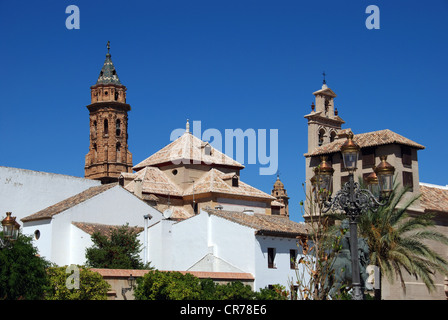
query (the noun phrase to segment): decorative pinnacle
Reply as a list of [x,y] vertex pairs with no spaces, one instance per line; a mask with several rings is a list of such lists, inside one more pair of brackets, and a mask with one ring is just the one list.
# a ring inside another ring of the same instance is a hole
[[110,45],[110,41],[107,42],[107,47],[108,53],[109,55]]
[[190,132],[190,128],[189,119],[187,119],[186,126],[186,132],[189,133]]

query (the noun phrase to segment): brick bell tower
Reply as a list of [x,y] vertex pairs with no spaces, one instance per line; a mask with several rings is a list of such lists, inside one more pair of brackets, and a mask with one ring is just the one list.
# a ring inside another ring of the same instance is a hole
[[127,114],[131,109],[130,105],[126,103],[126,92],[127,88],[121,84],[114,66],[111,59],[110,48],[110,43],[108,40],[106,58],[98,79],[95,85],[91,86],[91,104],[87,106],[90,113],[90,145],[88,153],[85,160],[85,178],[99,180],[104,184],[118,181],[118,178],[121,172],[132,172],[132,155],[128,149],[128,118]]

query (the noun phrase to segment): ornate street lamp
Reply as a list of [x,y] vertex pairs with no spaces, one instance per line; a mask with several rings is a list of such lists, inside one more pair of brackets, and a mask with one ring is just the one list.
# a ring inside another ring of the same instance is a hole
[[379,187],[378,178],[375,172],[374,171],[368,175],[365,180],[366,180],[367,186],[369,191],[377,198],[379,198],[380,194]]
[[321,156],[321,163],[314,170],[315,174],[310,180],[314,189],[315,199],[317,199],[324,201],[327,199],[330,194],[332,185],[332,178],[334,170],[331,166],[327,161],[327,156]]
[[393,188],[393,178],[395,170],[395,168],[387,162],[386,163],[387,156],[385,155],[380,157],[381,163],[375,168],[375,172],[378,178],[379,187],[381,194],[382,197],[386,197],[392,192]]
[[353,134],[354,133],[350,132],[346,141],[341,147],[341,151],[345,168],[350,172],[352,172],[356,170],[357,166],[358,156],[360,148],[353,140]]
[[[354,181],[354,172],[357,167],[358,156],[360,148],[353,140],[353,134],[350,133],[347,140],[341,147],[342,156],[345,168],[349,171],[349,181],[337,192],[333,198],[327,197],[323,202],[323,213],[327,212],[332,208],[335,210],[343,210],[349,218],[350,232],[350,246],[352,266],[352,284],[354,292],[354,300],[363,300],[363,295],[361,288],[358,249],[357,226],[357,218],[362,214],[370,210],[375,210],[380,206],[386,205],[384,203],[380,203],[371,191],[372,190],[362,189],[358,183]],[[387,195],[391,190],[391,183],[393,176],[394,168],[381,157],[381,161],[380,165],[376,167],[375,172],[378,176],[380,195]],[[328,164],[323,163],[319,166],[325,168],[326,173],[334,172],[328,169]],[[325,175],[319,167],[317,176],[321,175]]]
[[16,222],[16,217],[11,217],[12,212],[8,212],[6,213],[7,217],[2,220],[3,238],[4,239],[0,238],[0,248],[2,249],[8,247],[10,247],[13,242],[17,239],[20,226],[21,225]]

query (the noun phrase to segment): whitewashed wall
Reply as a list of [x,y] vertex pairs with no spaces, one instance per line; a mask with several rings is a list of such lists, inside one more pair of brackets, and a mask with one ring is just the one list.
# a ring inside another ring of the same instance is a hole
[[[291,281],[295,283],[297,280],[296,270],[290,268],[290,250],[297,250],[298,258],[299,259],[301,255],[301,249],[297,247],[297,240],[295,239],[278,237],[264,236],[256,236],[257,243],[255,255],[255,263],[256,267],[255,278],[255,288],[260,289],[269,285],[278,284],[285,286],[288,291]],[[274,262],[277,268],[268,268],[268,248],[275,248],[276,253]]]
[[[38,228],[42,237],[34,242],[41,255],[47,259],[59,265],[76,264],[83,264],[85,260],[85,248],[91,246],[90,236],[72,225],[72,222],[80,222],[95,223],[120,226],[129,223],[129,226],[144,226],[144,215],[148,214],[153,217],[149,221],[150,225],[158,222],[163,217],[161,213],[119,186],[116,186],[90,199],[54,216],[53,219],[44,220],[39,224],[35,221],[25,223],[23,231],[26,234],[33,234]],[[143,245],[143,231],[139,236]]]
[[[205,265],[209,260],[211,264],[214,259],[202,259],[211,253],[219,259],[220,268],[224,265],[228,270],[236,270],[253,274],[255,278],[254,289],[258,290],[272,284],[280,284],[289,289],[290,280],[296,281],[296,274],[294,269],[290,270],[290,249],[297,250],[299,256],[301,252],[293,238],[255,236],[255,229],[241,225],[220,217],[201,211],[199,215],[177,223],[167,220],[163,220],[149,229],[149,259],[157,269],[166,270],[188,270],[194,266],[194,271],[208,271],[213,270],[213,266]],[[276,269],[268,269],[267,250],[271,247],[276,249]]]
[[59,174],[50,173],[16,168],[0,166],[0,218],[6,216],[6,212],[11,211],[12,215],[17,217],[17,221],[21,224],[20,219],[34,213],[94,186],[101,185],[100,181],[93,180]]

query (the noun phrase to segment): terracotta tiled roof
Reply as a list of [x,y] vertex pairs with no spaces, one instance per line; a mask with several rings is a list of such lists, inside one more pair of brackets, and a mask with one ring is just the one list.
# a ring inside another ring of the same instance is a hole
[[[121,227],[122,226],[110,225],[100,224],[96,223],[76,222],[72,222],[72,224],[90,235],[91,235],[96,232],[98,232],[107,237],[110,237],[112,231],[117,229]],[[142,232],[145,229],[142,227],[129,227],[131,226],[127,227],[133,232],[138,233]]]
[[287,217],[275,215],[257,214],[248,214],[241,212],[221,210],[211,209],[205,209],[205,211],[209,213],[234,222],[254,229],[257,235],[267,235],[289,237],[295,237],[308,234],[308,229],[306,225],[292,221]]
[[[142,191],[145,193],[170,195],[173,196],[182,196],[182,190],[179,189],[177,185],[170,180],[159,168],[155,167],[146,167],[134,174],[134,179],[139,177],[142,181]],[[134,192],[135,181],[132,181],[125,185],[126,189],[132,192]]]
[[92,187],[80,193],[66,199],[46,208],[26,217],[22,218],[21,221],[25,222],[46,219],[52,218],[53,216],[62,212],[83,202],[96,196],[97,195],[118,185],[118,183],[112,183],[108,184]]
[[231,182],[224,181],[235,175],[235,173],[225,174],[220,171],[215,169],[211,169],[198,180],[198,181],[194,183],[194,191],[193,188],[193,183],[185,190],[184,195],[198,194],[203,193],[211,192],[216,193],[236,195],[268,199],[276,200],[274,199],[276,198],[268,194],[247,184],[240,180],[238,182],[238,186],[234,187]]
[[[249,273],[221,272],[190,271],[189,271],[176,271],[185,274],[191,274],[199,278],[209,278],[217,280],[254,280],[254,276]],[[106,278],[117,277],[121,277],[128,278],[132,274],[133,277],[142,277],[151,270],[120,269],[109,269],[91,268],[90,271],[97,272]],[[158,270],[164,272],[168,272],[165,270]]]
[[286,206],[282,203],[276,200],[275,200],[271,202],[271,206],[284,207]]
[[206,154],[205,146],[208,144],[186,131],[182,136],[149,157],[133,167],[136,172],[146,166],[157,166],[169,163],[177,164],[186,163],[196,163],[200,164],[202,162],[209,164],[221,165],[240,168],[244,168],[244,166],[231,158],[212,147],[210,155]]
[[[424,146],[402,136],[388,129],[360,134],[356,134],[353,139],[361,148],[375,146],[391,144],[395,143],[405,145],[419,149],[424,149]],[[317,148],[313,151],[309,153],[305,154],[305,156],[312,156],[335,153],[335,152],[339,152],[342,145],[346,140],[344,139],[339,139],[331,143],[329,143]]]
[[444,187],[422,184],[420,184],[420,191],[422,195],[420,199],[420,203],[423,208],[427,211],[436,212],[443,212],[448,213],[448,187]]

